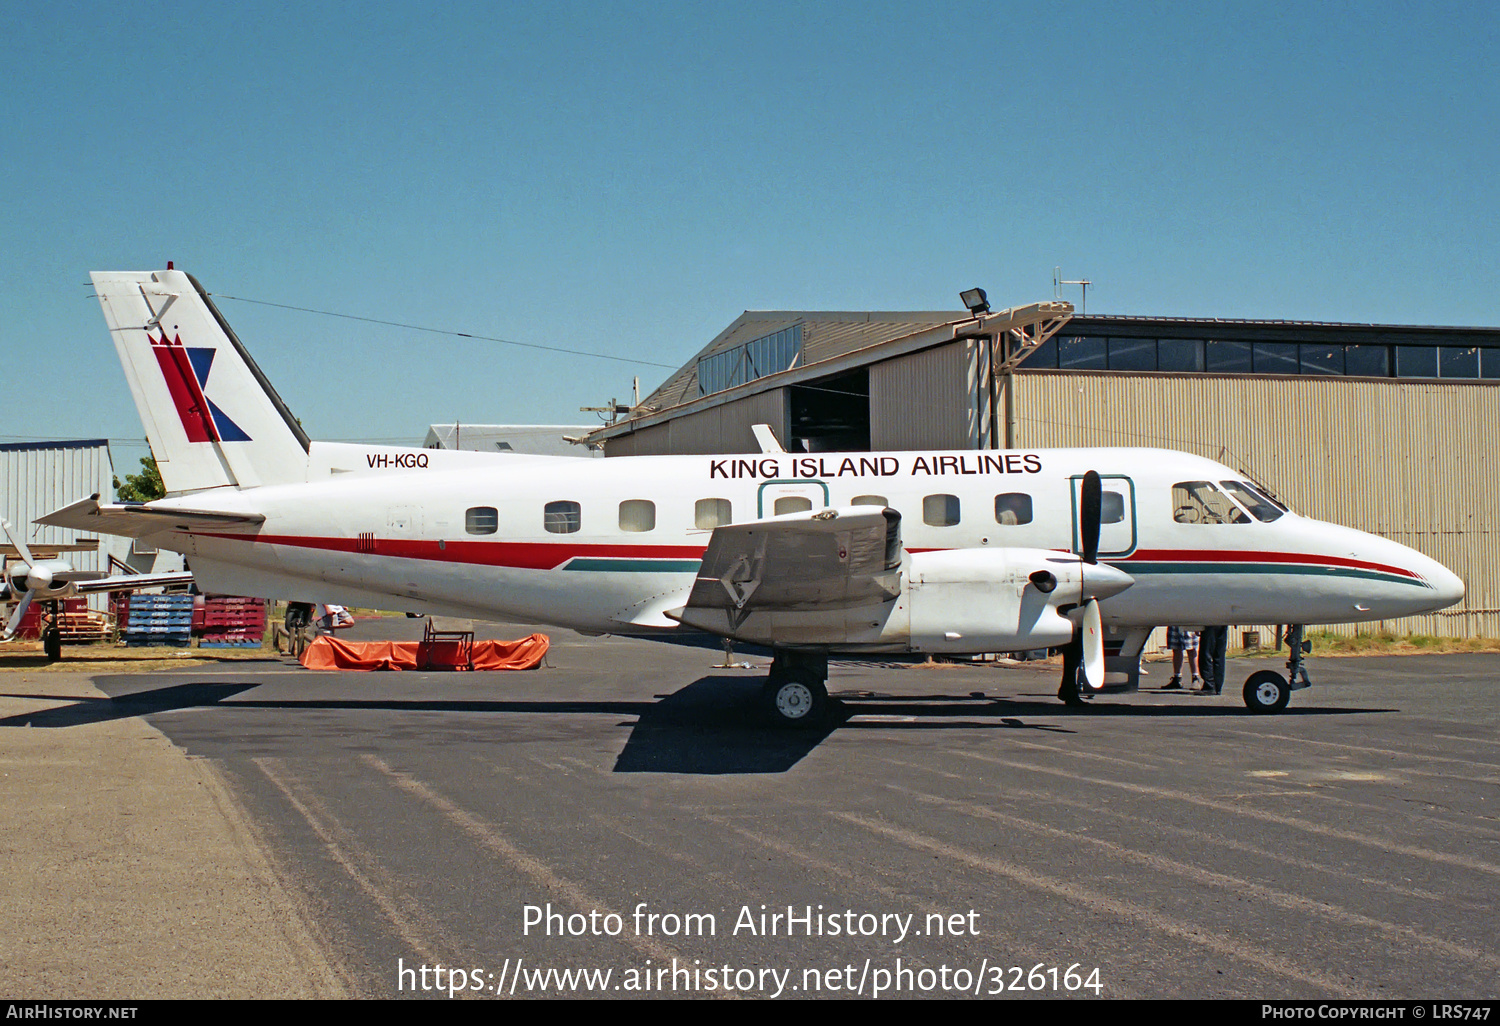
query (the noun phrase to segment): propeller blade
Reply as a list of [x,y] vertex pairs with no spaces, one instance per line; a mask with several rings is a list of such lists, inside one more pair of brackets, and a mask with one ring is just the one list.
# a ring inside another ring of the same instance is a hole
[[1102,496],[1102,488],[1100,476],[1097,472],[1090,470],[1084,475],[1080,491],[1079,524],[1082,558],[1086,562],[1092,564],[1097,562],[1101,518]]
[[35,592],[28,590],[21,598],[7,624],[4,632],[3,639],[8,641],[15,635],[20,623],[33,599]]
[[1083,608],[1083,615],[1079,629],[1082,641],[1084,674],[1089,688],[1099,690],[1103,686],[1105,670],[1105,659],[1103,643],[1103,633],[1098,601],[1090,599]]
[[23,538],[16,533],[11,523],[7,520],[0,520],[5,532],[11,543],[28,566],[35,565],[35,560]]

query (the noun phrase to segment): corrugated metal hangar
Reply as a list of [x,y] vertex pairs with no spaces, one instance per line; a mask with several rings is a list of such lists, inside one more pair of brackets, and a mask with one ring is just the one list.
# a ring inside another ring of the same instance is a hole
[[1379,625],[1396,633],[1500,637],[1500,513],[1493,498],[1500,471],[1494,449],[1500,414],[1500,329],[1204,319],[1074,316],[1068,303],[1048,302],[989,313],[746,312],[620,421],[591,435],[611,455],[757,452],[751,425],[768,423],[791,452],[1118,446],[1157,446],[1198,453],[1244,470],[1302,513],[1391,538],[1440,560],[1466,580],[1467,599],[1449,610]]
[[[67,552],[64,558],[75,570],[103,572],[160,572],[183,569],[182,557],[172,553],[162,553],[126,538],[107,536],[100,538],[92,534],[34,524],[35,519],[92,494],[113,497],[113,465],[107,439],[22,442],[0,444],[0,510],[39,557],[50,545],[96,545],[91,549]],[[97,593],[87,597],[91,608],[104,609],[108,595]]]

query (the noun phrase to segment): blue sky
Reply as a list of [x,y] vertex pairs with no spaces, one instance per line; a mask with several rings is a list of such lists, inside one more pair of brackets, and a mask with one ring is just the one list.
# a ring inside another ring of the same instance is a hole
[[[314,437],[419,442],[431,422],[587,422],[577,408],[628,395],[633,372],[647,390],[747,309],[950,309],[960,289],[982,284],[998,306],[1052,297],[1052,270],[1091,279],[1091,312],[1495,326],[1500,269],[1500,12],[1493,4],[505,3],[148,5],[65,2],[4,8],[4,207],[0,291],[12,400],[0,405],[0,440],[76,437],[140,438],[141,430],[86,279],[90,269],[153,269],[173,260],[218,294],[629,357],[640,367],[352,322],[224,299],[220,307]],[[137,450],[119,449],[116,465],[131,470]]]

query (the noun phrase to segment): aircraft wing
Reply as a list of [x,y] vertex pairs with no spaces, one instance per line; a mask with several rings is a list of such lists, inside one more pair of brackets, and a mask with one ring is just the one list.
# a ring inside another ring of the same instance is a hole
[[259,514],[233,514],[220,512],[129,504],[101,504],[93,497],[69,505],[35,520],[37,524],[136,538],[168,531],[188,532],[200,529],[211,529],[221,531],[254,531],[266,518]]
[[[28,545],[34,558],[41,559],[51,559],[63,553],[98,551],[99,539],[87,539],[69,543],[35,543]],[[6,543],[0,545],[0,556],[13,557],[20,555],[17,545]]]
[[74,584],[75,590],[80,593],[88,593],[133,590],[143,588],[188,585],[193,581],[192,571],[177,571],[175,572],[129,574],[104,577],[90,581],[79,581]]
[[828,611],[878,603],[898,595],[901,554],[900,515],[895,510],[858,506],[807,512],[715,528],[685,607],[667,615],[691,625],[704,626],[741,622],[753,612],[807,610]]

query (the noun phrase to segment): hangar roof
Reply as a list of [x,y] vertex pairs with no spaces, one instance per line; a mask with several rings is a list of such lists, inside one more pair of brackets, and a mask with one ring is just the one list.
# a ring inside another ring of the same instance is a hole
[[965,318],[965,314],[949,311],[933,312],[746,311],[644,400],[641,405],[666,409],[701,397],[697,371],[700,360],[794,325],[802,325],[803,366],[817,363],[861,349]]
[[[768,389],[812,379],[963,338],[1064,323],[1074,308],[1061,300],[1022,305],[976,316],[968,312],[747,311],[641,402],[628,418],[590,433],[595,441],[631,432],[642,426]],[[756,361],[748,351],[764,344],[757,354],[771,364],[729,374],[700,388],[700,372],[721,356],[737,364],[736,349],[743,350],[746,366]]]

